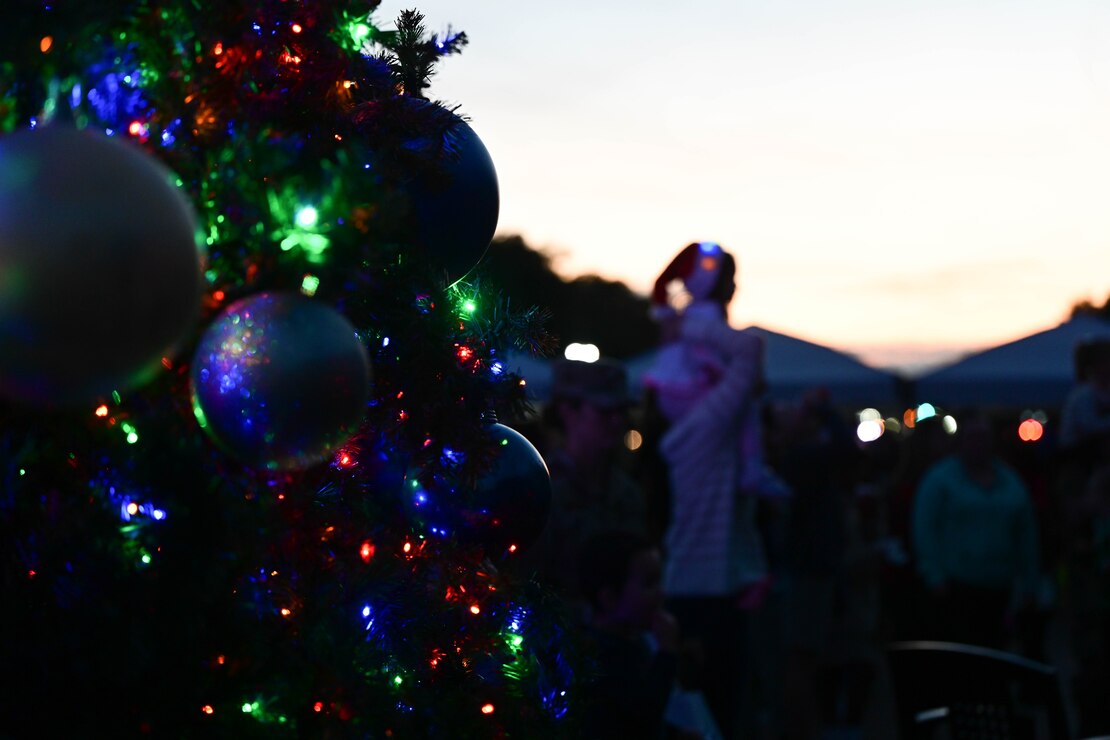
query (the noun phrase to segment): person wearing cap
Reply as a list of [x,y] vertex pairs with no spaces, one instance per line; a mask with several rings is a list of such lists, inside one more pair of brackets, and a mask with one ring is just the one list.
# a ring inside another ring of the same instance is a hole
[[[733,329],[727,324],[727,308],[735,293],[735,258],[713,242],[698,242],[684,248],[658,278],[653,295],[653,314],[675,338],[661,348],[644,378],[645,389],[669,425],[659,441],[659,452],[667,464],[671,506],[665,541],[664,591],[684,633],[692,635],[700,642],[705,656],[703,688],[711,710],[727,737],[736,724],[744,656],[745,611],[758,605],[770,584],[764,550],[756,519],[756,496],[787,496],[788,490],[764,464],[759,402],[762,385],[762,340],[751,334]],[[669,304],[668,286],[677,279],[692,299],[680,313]]]
[[545,421],[554,434],[554,443],[545,453],[552,480],[552,508],[545,528],[538,542],[525,553],[524,566],[533,570],[541,582],[553,587],[576,605],[584,604],[578,586],[578,558],[584,543],[601,530],[619,529],[648,535],[645,495],[619,462],[631,403],[626,372],[620,363],[604,358],[592,363],[560,359],[553,364],[552,398],[545,411]]

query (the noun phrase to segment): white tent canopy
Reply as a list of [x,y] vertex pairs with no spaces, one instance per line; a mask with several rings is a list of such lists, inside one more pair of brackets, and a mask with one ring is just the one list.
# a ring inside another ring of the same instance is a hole
[[1080,342],[1098,337],[1110,339],[1110,322],[1092,316],[1080,315],[1054,328],[1031,335],[970,356],[921,377],[915,382],[915,396],[918,401],[950,405],[1000,405],[1030,407],[1059,407],[1075,381],[1073,362],[1074,350]]
[[[868,366],[848,355],[824,346],[758,327],[748,329],[763,338],[765,347],[764,366],[769,398],[773,400],[795,399],[811,388],[827,387],[834,403],[868,406],[901,402],[899,378],[891,374]],[[506,368],[525,377],[531,398],[538,401],[549,400],[551,392],[551,370],[549,361],[521,355],[511,355],[505,363]],[[641,378],[654,359],[654,350],[626,361],[630,394],[635,398],[640,396]]]

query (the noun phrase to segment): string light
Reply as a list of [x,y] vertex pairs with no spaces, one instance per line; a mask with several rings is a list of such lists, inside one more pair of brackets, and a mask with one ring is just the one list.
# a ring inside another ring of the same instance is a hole
[[320,284],[319,278],[311,274],[305,274],[302,280],[301,287],[301,293],[310,297],[314,296]]
[[214,708],[210,705],[207,704],[202,707],[202,712],[206,714],[210,715],[214,714]]
[[109,412],[108,406],[105,404],[100,404],[95,411],[95,416],[102,418],[107,416]]
[[361,47],[370,37],[373,29],[366,23],[359,22],[352,24],[349,28],[349,32],[356,45]]
[[316,226],[318,221],[319,215],[317,209],[312,206],[304,206],[297,210],[294,220],[297,226],[308,229]]
[[375,552],[375,547],[370,540],[365,540],[360,547],[360,556],[364,563],[369,563]]
[[486,715],[492,714],[495,710],[494,704],[490,703],[486,703],[481,708],[481,712]]
[[324,707],[323,702],[317,701],[313,706],[314,711],[318,713],[322,712]]
[[43,37],[40,41],[40,50],[43,54],[49,52],[52,47],[53,43],[52,37],[48,35]]
[[128,422],[124,422],[119,426],[126,435],[126,439],[129,444],[134,444],[138,442],[139,436],[135,427]]

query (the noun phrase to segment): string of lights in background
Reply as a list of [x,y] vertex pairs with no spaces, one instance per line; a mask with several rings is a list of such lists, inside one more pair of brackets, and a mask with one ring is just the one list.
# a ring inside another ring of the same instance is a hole
[[[931,403],[925,402],[916,406],[904,409],[900,420],[892,416],[884,417],[878,409],[872,408],[862,409],[856,413],[857,422],[856,435],[860,442],[867,443],[874,442],[887,433],[899,434],[914,430],[918,423],[931,419],[938,420],[943,431],[949,435],[955,435],[958,430],[958,423],[955,416],[941,411]],[[1039,442],[1044,436],[1045,426],[1048,422],[1048,414],[1042,410],[1026,410],[1021,411],[1014,427],[1016,436],[1023,442]]]

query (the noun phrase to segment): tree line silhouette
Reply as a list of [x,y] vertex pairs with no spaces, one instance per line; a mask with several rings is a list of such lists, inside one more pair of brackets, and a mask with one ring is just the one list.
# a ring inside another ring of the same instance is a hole
[[1096,304],[1089,300],[1084,300],[1073,304],[1071,311],[1070,318],[1074,318],[1080,315],[1085,315],[1094,316],[1106,320],[1110,320],[1110,295],[1101,306]]
[[513,305],[520,307],[534,306],[549,310],[551,315],[547,327],[562,346],[573,341],[598,345],[603,356],[625,360],[653,348],[658,343],[659,327],[649,316],[649,298],[637,294],[622,282],[608,280],[596,275],[587,275],[567,280],[558,275],[551,266],[553,255],[528,245],[522,237],[516,235],[496,238],[490,245],[477,274],[478,281],[491,284]]

